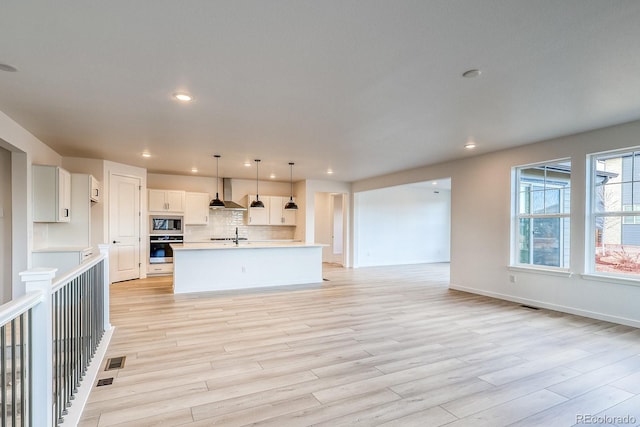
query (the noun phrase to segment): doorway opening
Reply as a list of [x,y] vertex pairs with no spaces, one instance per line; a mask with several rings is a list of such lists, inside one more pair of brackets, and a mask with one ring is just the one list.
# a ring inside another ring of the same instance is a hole
[[328,263],[343,267],[347,265],[346,258],[346,214],[345,214],[347,202],[345,193],[337,193],[319,192],[315,193],[314,234],[314,239],[316,243],[324,244],[322,252],[322,259],[323,263]]

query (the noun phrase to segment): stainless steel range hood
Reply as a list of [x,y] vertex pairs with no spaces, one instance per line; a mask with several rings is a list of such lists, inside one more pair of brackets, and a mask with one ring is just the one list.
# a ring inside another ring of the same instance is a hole
[[211,209],[218,209],[233,210],[246,211],[247,209],[241,205],[237,203],[232,200],[232,187],[231,178],[223,178],[223,199],[225,206],[224,208],[219,208],[211,207]]

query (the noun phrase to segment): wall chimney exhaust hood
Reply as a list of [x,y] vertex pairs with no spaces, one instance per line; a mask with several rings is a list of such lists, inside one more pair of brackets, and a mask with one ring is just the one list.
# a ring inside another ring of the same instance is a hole
[[246,211],[247,209],[241,205],[233,201],[232,200],[232,189],[231,178],[223,178],[223,195],[224,207],[220,207],[218,208],[214,207],[210,207],[211,209],[232,210],[242,211]]

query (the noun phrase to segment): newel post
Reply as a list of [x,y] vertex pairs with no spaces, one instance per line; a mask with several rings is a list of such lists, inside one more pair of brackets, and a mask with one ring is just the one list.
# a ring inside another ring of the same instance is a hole
[[32,308],[32,327],[31,331],[32,347],[32,370],[31,374],[32,382],[32,405],[33,409],[32,426],[53,427],[53,342],[52,319],[52,284],[57,268],[35,268],[19,273],[21,279],[25,284],[26,292],[39,290],[43,294],[41,303]]
[[105,331],[111,329],[112,327],[110,323],[110,317],[109,313],[110,309],[110,301],[109,297],[110,287],[110,273],[109,256],[109,252],[110,244],[100,244],[98,245],[100,253],[104,255],[105,257],[103,261],[103,302],[104,306],[103,315],[104,327]]

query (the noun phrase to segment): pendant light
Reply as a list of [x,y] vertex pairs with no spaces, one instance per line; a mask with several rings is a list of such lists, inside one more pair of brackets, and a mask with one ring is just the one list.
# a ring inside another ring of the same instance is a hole
[[216,154],[213,158],[216,158],[216,195],[215,199],[211,201],[209,206],[213,208],[224,208],[225,206],[224,202],[223,201],[219,199],[219,192],[218,194],[219,182],[218,171],[219,159],[221,156]]
[[256,165],[256,200],[252,201],[251,205],[249,206],[252,208],[263,208],[265,207],[263,202],[259,200],[258,184],[259,180],[259,173],[258,175],[259,165],[260,159],[255,159]]
[[293,200],[293,189],[292,172],[292,168],[294,164],[295,163],[291,162],[289,163],[290,167],[290,198],[289,202],[287,202],[284,208],[286,210],[296,210],[299,208]]

